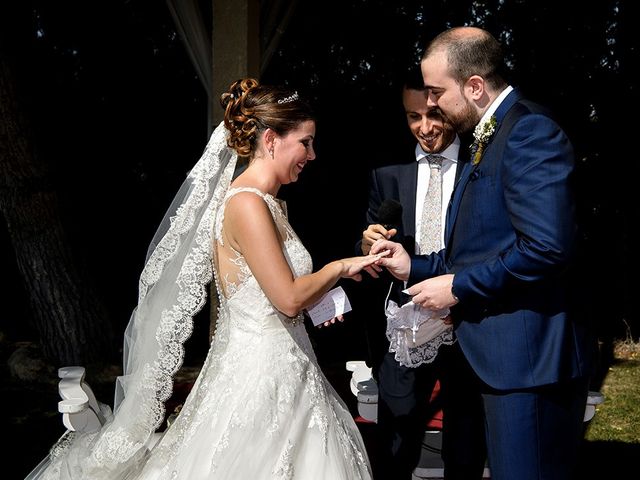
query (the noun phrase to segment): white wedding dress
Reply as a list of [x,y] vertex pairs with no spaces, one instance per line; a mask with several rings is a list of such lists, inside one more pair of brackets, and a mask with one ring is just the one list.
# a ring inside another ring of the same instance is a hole
[[[222,226],[223,216],[219,215],[214,228],[216,280],[220,303],[217,331],[202,370],[178,417],[140,464],[138,471],[126,477],[148,480],[189,480],[212,479],[244,480],[271,479],[307,479],[328,480],[372,478],[369,463],[362,438],[350,413],[319,368],[302,319],[285,317],[270,303],[249,269],[243,257],[226,243]],[[225,197],[224,206],[230,197],[242,191],[249,191],[261,196],[269,207],[284,243],[284,252],[295,276],[312,273],[311,257],[290,226],[280,203],[270,195],[248,188],[232,188]]]

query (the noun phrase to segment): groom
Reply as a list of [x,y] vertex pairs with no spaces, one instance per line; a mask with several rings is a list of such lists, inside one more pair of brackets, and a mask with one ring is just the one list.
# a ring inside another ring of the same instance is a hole
[[500,43],[486,31],[472,27],[453,28],[437,36],[428,46],[422,60],[422,73],[429,92],[429,104],[439,107],[459,132],[473,131],[475,139],[471,162],[465,165],[455,188],[447,218],[444,251],[411,259],[399,244],[381,240],[372,246],[372,254],[391,247],[393,255],[378,262],[399,279],[408,281],[414,302],[432,310],[450,307],[458,342],[471,368],[482,382],[460,386],[460,391],[482,394],[491,479],[496,480],[571,479],[583,430],[583,420],[590,372],[586,330],[575,313],[571,293],[576,235],[575,208],[571,190],[574,154],[567,136],[542,108],[524,99],[520,92],[508,85],[500,75],[503,60]]

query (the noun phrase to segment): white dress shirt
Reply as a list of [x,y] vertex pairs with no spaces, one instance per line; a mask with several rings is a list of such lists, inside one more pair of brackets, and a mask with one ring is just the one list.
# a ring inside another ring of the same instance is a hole
[[489,119],[491,115],[493,115],[499,106],[506,97],[514,88],[510,85],[509,85],[500,93],[488,108],[478,123],[483,123],[484,121]]

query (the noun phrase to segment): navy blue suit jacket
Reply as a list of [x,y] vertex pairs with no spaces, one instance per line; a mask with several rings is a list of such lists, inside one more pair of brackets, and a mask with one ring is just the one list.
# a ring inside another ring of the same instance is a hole
[[445,235],[445,249],[436,254],[412,259],[410,284],[443,273],[455,273],[453,288],[460,301],[452,310],[457,337],[464,354],[479,377],[490,386],[500,389],[524,388],[553,383],[561,379],[588,375],[586,333],[573,313],[569,291],[571,284],[570,270],[576,239],[575,207],[571,186],[574,158],[572,145],[562,130],[541,107],[523,99],[519,91],[513,90],[496,110],[497,127],[478,166],[467,162],[462,169],[449,206]]

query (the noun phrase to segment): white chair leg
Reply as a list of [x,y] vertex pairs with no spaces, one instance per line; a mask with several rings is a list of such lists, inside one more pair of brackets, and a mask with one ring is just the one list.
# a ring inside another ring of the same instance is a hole
[[63,423],[67,429],[80,432],[91,432],[97,430],[106,422],[99,403],[96,399],[90,387],[84,382],[85,372],[85,368],[80,366],[71,366],[58,369],[58,375],[61,379],[58,386],[60,395],[62,399],[58,404],[58,409],[63,417]]
[[602,393],[594,391],[589,391],[588,394],[587,402],[585,410],[584,418],[584,422],[588,422],[594,417],[596,410],[596,406],[604,402],[604,396]]

